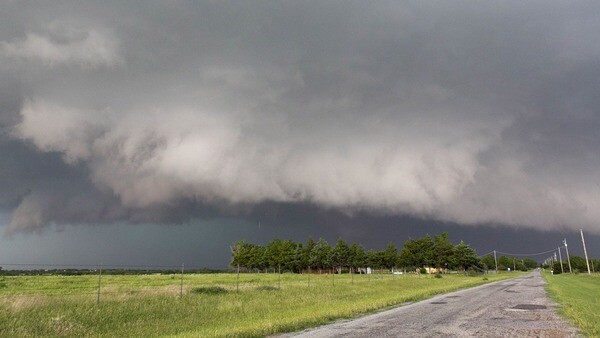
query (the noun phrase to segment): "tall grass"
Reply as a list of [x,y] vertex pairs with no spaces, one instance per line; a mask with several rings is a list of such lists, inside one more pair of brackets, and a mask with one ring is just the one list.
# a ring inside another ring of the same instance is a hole
[[27,276],[5,277],[3,282],[7,286],[0,289],[0,336],[49,336],[64,335],[131,336],[165,335],[180,336],[262,336],[301,329],[326,323],[339,318],[348,318],[401,303],[425,298],[437,294],[518,275],[516,274],[489,275],[487,279],[447,274],[442,278],[384,275],[373,276],[357,275],[352,278],[348,275],[325,275],[309,275],[283,274],[280,289],[277,274],[241,274],[238,293],[235,274],[185,274],[183,294],[180,298],[180,275],[158,275],[102,276],[101,301],[97,304],[98,276]]
[[544,277],[548,283],[547,287],[553,299],[557,301],[561,306],[560,313],[569,319],[576,326],[582,329],[585,336],[595,337],[600,336],[600,275],[574,274],[566,274],[552,275],[545,273]]

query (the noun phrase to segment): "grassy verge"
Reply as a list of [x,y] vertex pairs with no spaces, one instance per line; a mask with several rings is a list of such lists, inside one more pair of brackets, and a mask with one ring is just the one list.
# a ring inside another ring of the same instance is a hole
[[547,289],[554,300],[561,305],[560,312],[563,316],[567,317],[574,325],[582,329],[583,333],[587,336],[600,336],[600,275],[574,274],[567,274],[551,275],[545,272],[543,275],[548,283]]
[[323,275],[306,275],[284,274],[279,288],[279,276],[274,274],[241,274],[238,293],[235,274],[201,274],[184,276],[183,296],[180,298],[181,282],[177,275],[102,276],[101,303],[97,304],[97,276],[19,276],[2,278],[3,286],[0,290],[0,336],[55,336],[60,335],[129,336],[263,336],[276,333],[292,331],[327,323],[340,318],[348,318],[405,302],[419,300],[437,294],[516,276],[518,273],[504,274],[473,277],[457,275],[446,275],[442,278],[384,275],[375,276]]

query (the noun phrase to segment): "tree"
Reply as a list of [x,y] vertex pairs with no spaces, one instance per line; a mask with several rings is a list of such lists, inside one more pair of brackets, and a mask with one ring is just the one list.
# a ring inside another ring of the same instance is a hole
[[585,259],[579,256],[577,256],[571,255],[570,258],[571,264],[573,271],[574,272],[587,273],[587,265]]
[[329,267],[329,262],[328,258],[330,249],[331,249],[329,245],[326,240],[320,238],[313,248],[310,253],[309,262],[310,266],[314,267],[319,270],[319,274],[324,269]]
[[353,243],[349,250],[349,263],[350,267],[356,270],[357,268],[362,267],[366,267],[367,263],[367,255],[363,247],[354,243]]
[[528,269],[535,269],[538,265],[538,263],[534,260],[529,258],[525,258],[523,259],[522,260],[522,264]]
[[555,261],[552,266],[553,274],[561,274],[562,272],[560,262],[556,261]]
[[376,269],[380,269],[385,267],[385,251],[379,251],[369,250],[367,253],[367,259],[368,263],[372,268]]
[[268,266],[265,255],[266,251],[265,247],[257,245],[252,245],[250,249],[249,260],[248,264],[250,269],[257,269],[261,270],[267,268]]
[[392,268],[396,267],[398,260],[398,251],[396,247],[393,243],[389,243],[387,246],[381,253],[382,266],[388,269],[392,269]]
[[315,241],[310,236],[307,241],[306,245],[303,245],[301,262],[302,262],[303,269],[312,267],[310,262],[310,258],[311,252],[315,246]]
[[480,261],[476,254],[476,251],[462,241],[454,247],[453,253],[451,258],[452,264],[456,267],[465,271],[472,268],[476,268],[480,266]]
[[504,256],[502,256],[497,259],[498,261],[498,270],[502,271],[507,269],[508,268],[512,267],[512,260]]
[[292,270],[294,265],[292,264],[295,252],[296,246],[294,242],[290,240],[275,239],[266,246],[265,257],[267,262],[270,267],[275,268],[280,268]]
[[232,257],[232,261],[230,265],[235,267],[238,266],[242,267],[247,268],[249,267],[250,259],[250,250],[253,244],[248,243],[243,240],[240,240],[234,244],[231,248]]
[[450,241],[447,234],[449,233],[445,232],[440,235],[434,235],[434,243],[433,247],[434,255],[434,262],[435,266],[439,269],[446,268],[449,262],[453,252],[454,246]]
[[291,264],[293,272],[298,272],[298,273],[305,269],[308,265],[308,256],[305,257],[304,251],[305,253],[304,245],[301,243],[296,243],[295,245],[292,264]]
[[404,243],[404,246],[400,253],[399,261],[401,266],[407,267],[418,268],[425,266],[431,266],[434,258],[434,244],[428,233],[426,236],[416,240],[410,239]]
[[486,255],[482,260],[482,264],[483,264],[485,269],[490,270],[495,270],[495,261],[493,255]]
[[329,252],[329,261],[333,267],[337,268],[339,273],[341,274],[342,268],[349,265],[349,260],[350,252],[349,248],[347,244],[343,239],[339,239],[336,244]]

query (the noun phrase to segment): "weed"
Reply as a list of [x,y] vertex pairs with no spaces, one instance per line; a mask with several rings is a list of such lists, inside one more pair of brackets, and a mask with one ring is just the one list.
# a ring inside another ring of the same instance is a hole
[[199,294],[207,294],[211,295],[222,294],[228,293],[228,290],[222,287],[218,286],[212,286],[208,287],[196,287],[191,290],[192,293]]

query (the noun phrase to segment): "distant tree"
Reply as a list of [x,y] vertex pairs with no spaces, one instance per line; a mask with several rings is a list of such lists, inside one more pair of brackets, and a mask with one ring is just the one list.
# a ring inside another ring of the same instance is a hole
[[[594,272],[599,272],[600,264],[600,259],[590,259],[590,265],[593,273]],[[0,269],[1,271],[1,267]]]
[[490,270],[495,270],[495,261],[493,255],[487,255],[482,259],[482,263],[485,269]]
[[434,259],[435,255],[434,248],[434,244],[429,234],[427,234],[418,240],[419,245],[422,258],[423,265],[432,266],[434,265]]
[[292,264],[291,263],[292,269],[292,271],[297,272],[301,272],[308,267],[308,256],[305,257],[304,252],[305,252],[304,245],[301,243],[296,243],[295,245]]
[[574,271],[573,272],[587,273],[587,267],[586,262],[584,258],[579,256],[571,255],[570,258],[571,264]]
[[288,240],[275,239],[266,246],[265,256],[268,264],[271,268],[278,268],[292,270],[293,268],[293,260],[296,249],[296,245],[292,240]]
[[329,261],[333,267],[334,267],[338,270],[338,274],[342,272],[342,268],[349,266],[349,262],[350,250],[347,244],[343,239],[339,239],[336,244],[329,252]]
[[407,268],[413,268],[418,267],[417,248],[417,244],[415,240],[409,238],[404,244],[403,248],[400,251],[398,258],[398,265]]
[[349,266],[355,270],[361,267],[366,267],[367,265],[367,255],[363,247],[355,243],[353,243],[349,250]]
[[507,270],[508,268],[512,268],[512,260],[509,258],[505,256],[502,256],[498,257],[498,269],[501,271]]
[[248,243],[243,240],[233,243],[235,244],[231,247],[232,259],[230,265],[234,267],[238,266],[246,268],[250,267],[250,250],[253,244]]
[[266,251],[265,247],[257,245],[252,245],[250,249],[249,258],[249,269],[255,269],[262,270],[267,268],[268,266],[265,253]]
[[309,237],[306,243],[303,247],[302,254],[302,259],[303,269],[310,268],[311,268],[310,260],[310,256],[311,252],[315,246],[315,242],[312,237]]
[[382,262],[381,262],[383,267],[388,269],[392,269],[397,266],[398,258],[398,252],[397,248],[393,243],[389,243],[386,247],[382,252],[381,254],[382,258],[381,257]]
[[369,265],[373,268],[376,269],[381,269],[386,267],[385,250],[380,251],[370,250],[367,253]]
[[562,272],[560,262],[557,261],[556,260],[552,266],[553,274],[561,274]]
[[320,238],[313,248],[310,253],[309,262],[310,266],[315,268],[319,270],[319,273],[321,273],[323,269],[329,268],[329,252],[331,249],[329,245],[326,240]]
[[528,258],[524,258],[523,260],[522,258],[522,263],[525,267],[527,269],[535,269],[538,265],[538,264],[535,260]]
[[476,251],[462,241],[454,247],[453,253],[451,257],[451,261],[453,266],[464,271],[473,268],[477,268],[482,264],[476,254]]
[[454,250],[454,245],[450,241],[448,237],[448,233],[445,232],[440,235],[434,235],[434,243],[433,247],[434,257],[434,264],[438,269],[447,268]]
[[399,261],[401,266],[416,268],[416,267],[431,266],[433,263],[435,255],[434,252],[434,244],[429,234],[419,239],[410,239],[404,243],[404,246],[400,253]]

